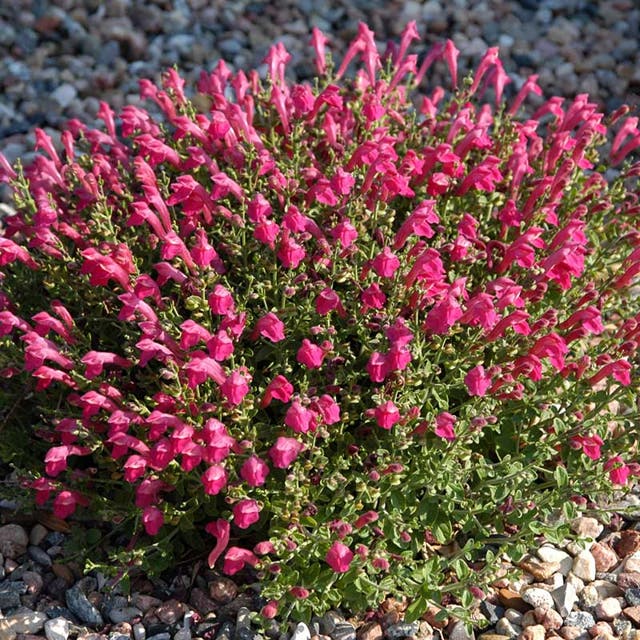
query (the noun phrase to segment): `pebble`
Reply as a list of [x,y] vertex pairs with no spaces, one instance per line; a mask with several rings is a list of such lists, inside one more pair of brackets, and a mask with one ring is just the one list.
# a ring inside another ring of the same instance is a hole
[[594,557],[589,550],[584,550],[577,554],[573,562],[572,571],[574,575],[586,582],[591,582],[595,580],[596,576],[596,566]]
[[29,540],[28,536],[25,530],[22,526],[14,524],[8,524],[0,527],[0,552],[5,558],[16,559],[25,553]]
[[391,625],[386,629],[385,635],[388,640],[400,640],[403,638],[414,636],[419,632],[419,622],[414,622],[412,623],[399,623]]
[[100,627],[104,624],[103,619],[99,611],[96,609],[82,592],[77,584],[65,593],[67,607],[83,622],[89,626]]
[[595,605],[594,612],[597,620],[611,621],[620,615],[622,608],[621,604],[618,598],[609,597],[602,600]]
[[565,626],[572,626],[587,630],[595,624],[595,620],[592,614],[586,611],[572,611],[564,620]]
[[311,640],[311,633],[308,626],[304,622],[300,622],[296,627],[290,640]]
[[47,640],[67,640],[70,632],[70,621],[61,617],[60,617],[45,621],[44,625],[44,629]]
[[535,608],[550,608],[554,606],[554,601],[550,592],[541,588],[532,587],[525,590],[522,594],[522,599],[528,604]]

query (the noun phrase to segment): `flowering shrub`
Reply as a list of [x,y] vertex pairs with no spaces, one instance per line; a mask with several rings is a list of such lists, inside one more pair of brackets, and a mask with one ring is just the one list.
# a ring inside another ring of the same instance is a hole
[[[136,106],[126,106],[118,116],[101,104],[102,131],[71,120],[59,154],[43,131],[35,131],[40,154],[24,171],[0,158],[1,176],[13,189],[16,208],[0,238],[0,345],[3,456],[31,473],[36,500],[64,519],[83,509],[121,524],[132,542],[116,559],[163,569],[175,555],[195,548],[226,574],[244,573],[261,581],[266,615],[302,615],[336,606],[365,609],[391,593],[410,598],[409,619],[422,615],[430,602],[467,607],[495,570],[501,549],[517,558],[537,534],[556,540],[568,534],[567,520],[640,471],[637,461],[637,346],[640,339],[638,191],[639,164],[625,160],[640,144],[639,122],[622,108],[607,120],[583,94],[567,105],[557,96],[542,102],[530,119],[523,115],[526,97],[541,92],[532,75],[509,101],[502,100],[508,78],[493,47],[470,78],[457,79],[457,50],[451,41],[430,51],[422,61],[408,51],[418,35],[413,22],[382,57],[364,24],[335,71],[318,30],[313,36],[318,76],[314,86],[286,82],[288,54],[281,44],[270,49],[266,83],[254,72],[233,74],[222,62],[201,77],[192,101],[176,71],[167,71],[162,89],[142,80],[140,93],[159,107],[158,119]],[[453,92],[421,89],[431,64],[448,64]],[[598,153],[613,128],[608,159]],[[618,166],[618,178],[606,181],[605,167]],[[353,61],[362,62],[354,77],[346,78]]]

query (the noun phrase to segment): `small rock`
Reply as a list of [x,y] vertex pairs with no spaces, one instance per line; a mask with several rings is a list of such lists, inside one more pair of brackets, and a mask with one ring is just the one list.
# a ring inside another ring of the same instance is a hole
[[449,632],[449,640],[475,640],[475,634],[473,630],[469,633],[466,628],[465,623],[461,620],[459,620],[454,623]]
[[0,527],[0,553],[6,558],[14,560],[23,555],[26,551],[29,541],[28,536],[25,530],[22,526],[15,524],[8,524]]
[[582,591],[580,595],[580,601],[583,607],[589,609],[595,607],[599,603],[601,599],[599,594],[597,590],[591,585],[587,585]]
[[21,606],[20,592],[13,587],[13,585],[4,583],[5,584],[0,585],[0,610],[5,611],[8,609],[16,608]]
[[639,550],[640,550],[640,531],[630,530],[623,530],[618,541],[614,545],[615,550],[618,555],[623,558]]
[[390,640],[400,640],[401,638],[405,638],[416,635],[419,629],[419,622],[414,622],[412,623],[399,623],[391,625],[386,629],[385,635]]
[[565,625],[558,632],[560,636],[566,640],[589,640],[590,636],[588,632],[584,629],[575,626],[569,625]]
[[554,605],[554,601],[551,593],[541,588],[537,588],[533,587],[526,590],[522,595],[522,599],[533,607],[536,608],[552,608]]
[[587,537],[596,540],[605,527],[594,518],[584,516],[575,519],[571,522],[570,527],[575,534],[581,537]]
[[503,617],[507,619],[513,625],[523,626],[522,625],[523,613],[514,609],[506,609]]
[[29,557],[37,563],[44,567],[48,568],[52,566],[52,559],[44,550],[37,546],[28,546],[28,553]]
[[72,84],[64,83],[58,87],[50,94],[52,99],[63,109],[69,106],[77,98],[77,90]]
[[222,604],[226,604],[234,600],[238,592],[236,584],[231,579],[221,576],[216,578],[209,583],[209,596],[215,601]]
[[557,609],[561,616],[566,617],[572,609],[574,604],[579,600],[574,586],[569,582],[568,582],[558,588],[553,590],[551,594]]
[[587,630],[595,624],[595,620],[593,616],[588,612],[582,611],[572,611],[565,619],[565,626],[572,626]]
[[493,633],[484,633],[478,636],[478,640],[509,640],[510,636],[501,635]]
[[613,621],[613,627],[616,634],[622,637],[626,636],[632,631],[633,627],[631,622],[621,617]]
[[522,640],[545,640],[546,630],[542,625],[532,625],[524,629],[522,633],[519,637]]
[[138,623],[133,624],[132,628],[134,640],[146,640],[146,629],[142,623],[138,622]]
[[628,604],[632,606],[640,605],[640,588],[631,588],[624,591],[624,596]]
[[608,597],[617,597],[622,595],[623,591],[616,583],[606,580],[599,579],[589,585],[596,589],[601,599]]
[[189,604],[202,615],[206,615],[216,610],[219,605],[209,598],[203,590],[196,587],[197,588],[192,589]]
[[177,623],[184,615],[187,608],[185,604],[175,599],[169,599],[156,608],[155,613],[159,620],[165,624],[170,625]]
[[160,606],[163,602],[161,600],[152,596],[145,594],[134,594],[131,599],[131,604],[135,607],[139,609],[144,613],[147,613],[151,608]]
[[155,634],[147,638],[147,640],[171,640],[171,634],[168,632],[161,632],[156,634]]
[[625,558],[624,561],[622,571],[627,572],[640,572],[640,552],[634,552]]
[[640,588],[640,573],[634,573],[623,572],[618,574],[616,582],[619,587],[624,590],[631,588]]
[[506,636],[510,638],[515,638],[523,631],[521,626],[512,624],[507,618],[503,617],[498,622],[495,626],[496,633],[500,635]]
[[558,570],[563,576],[567,576],[573,565],[573,560],[571,556],[564,551],[549,545],[544,545],[535,552],[545,562],[556,563],[560,566]]
[[59,578],[61,578],[68,586],[72,585],[74,581],[74,577],[73,573],[68,566],[58,563],[53,563],[51,567],[52,572]]
[[89,626],[96,627],[102,627],[104,623],[100,613],[82,592],[77,584],[67,591],[65,595],[66,603],[68,607],[81,621]]
[[519,593],[509,589],[504,588],[498,590],[498,597],[502,605],[506,608],[516,609],[517,611],[524,612],[530,608]]
[[595,559],[596,572],[606,572],[617,565],[619,561],[618,557],[612,548],[607,544],[595,542],[590,549],[590,552]]
[[595,616],[597,620],[610,621],[620,615],[622,608],[617,598],[610,597],[602,600],[595,606]]
[[[524,628],[537,624],[537,622],[534,610],[529,610],[523,614],[521,624],[522,628]],[[541,607],[540,610],[544,610]]]
[[593,582],[596,577],[596,570],[595,559],[589,550],[582,551],[574,558],[572,570],[573,574],[586,582]]
[[371,621],[364,624],[358,629],[357,634],[357,640],[381,640],[385,635],[380,624],[374,621]]
[[548,631],[561,629],[563,623],[563,618],[558,612],[551,608],[535,608],[534,613],[536,622],[544,627]]
[[540,562],[529,556],[529,558],[521,561],[518,565],[518,567],[530,574],[538,581],[544,581],[548,579],[560,569],[560,564],[556,562]]
[[623,610],[624,615],[634,624],[640,626],[640,606],[631,606],[633,607],[628,607]]
[[480,610],[483,615],[489,623],[491,625],[496,624],[499,619],[504,615],[505,611],[504,607],[498,605],[485,600],[480,601]]
[[29,536],[29,543],[34,546],[39,546],[41,542],[45,539],[48,533],[49,533],[46,527],[39,523],[38,523],[32,527]]
[[311,634],[308,626],[303,622],[297,623],[297,625],[291,637],[291,640],[310,640]]
[[35,634],[40,632],[48,618],[45,613],[29,611],[21,611],[0,619],[0,637],[4,640],[9,640],[13,638],[18,634]]
[[356,634],[355,627],[351,623],[345,622],[341,622],[336,624],[331,634],[330,635],[333,640],[356,640]]
[[26,590],[27,594],[33,595],[37,595],[42,590],[43,584],[43,580],[42,575],[33,571],[25,571],[22,576],[22,580],[26,586]]
[[129,622],[135,618],[140,618],[144,615],[141,610],[135,607],[117,607],[109,610],[108,616],[112,623],[117,624],[124,622]]
[[58,617],[47,621],[44,624],[44,629],[47,640],[67,640],[70,633],[70,621],[62,617]]

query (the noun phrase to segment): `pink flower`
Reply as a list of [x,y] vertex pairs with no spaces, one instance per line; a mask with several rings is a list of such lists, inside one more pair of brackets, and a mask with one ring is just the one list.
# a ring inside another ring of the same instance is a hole
[[225,384],[226,380],[223,369],[217,361],[209,357],[202,351],[196,351],[191,354],[191,359],[182,367],[187,376],[187,385],[193,389],[207,380],[212,379],[219,385]]
[[282,237],[277,255],[278,258],[284,267],[292,269],[296,269],[306,256],[306,250],[292,238],[291,239],[288,229],[282,232]]
[[294,389],[285,376],[281,375],[277,375],[269,384],[265,390],[264,396],[260,406],[264,408],[268,406],[274,398],[279,400],[285,403],[289,401],[293,393]]
[[383,382],[389,372],[389,370],[386,355],[378,352],[373,352],[366,366],[367,371],[371,380],[377,383]]
[[266,619],[273,619],[277,615],[278,609],[278,602],[275,600],[271,600],[261,609],[261,615]]
[[469,395],[474,396],[484,396],[489,388],[491,387],[491,376],[486,374],[483,365],[478,365],[471,369],[466,375],[464,379],[465,384],[467,387]]
[[235,310],[235,304],[232,295],[224,286],[217,284],[212,292],[208,297],[208,303],[212,313],[219,315],[224,315]]
[[302,340],[302,345],[299,349],[295,359],[309,369],[313,369],[320,368],[322,365],[325,353],[321,347],[312,343],[306,338]]
[[323,394],[317,401],[312,404],[313,409],[318,411],[322,417],[324,424],[329,425],[339,422],[341,418],[340,406],[332,397],[327,394]]
[[256,455],[253,455],[245,461],[240,470],[240,476],[247,484],[253,487],[263,486],[266,481],[266,479],[270,472],[268,465],[260,458]]
[[302,405],[299,400],[294,400],[288,410],[285,416],[285,424],[298,433],[306,433],[310,430],[315,430],[316,426],[316,413]]
[[358,233],[354,226],[348,219],[344,219],[335,226],[330,232],[332,237],[338,241],[339,241],[343,248],[349,248],[358,237]]
[[385,246],[381,252],[372,260],[372,266],[377,275],[381,277],[390,278],[394,275],[400,264],[398,257],[393,253],[389,247]]
[[309,597],[310,593],[306,588],[298,586],[294,586],[288,591],[292,596],[297,599],[305,599]]
[[423,326],[425,330],[435,334],[443,335],[447,333],[452,326],[462,317],[463,313],[459,304],[453,295],[448,295],[434,306],[428,313]]
[[208,524],[204,527],[206,532],[216,537],[217,541],[215,546],[210,553],[208,557],[208,567],[213,568],[218,558],[226,548],[229,542],[231,525],[227,520],[221,518]]
[[230,547],[226,553],[223,568],[223,572],[228,575],[234,575],[244,568],[245,564],[248,564],[254,567],[258,564],[259,560],[251,551],[237,547]]
[[207,347],[209,354],[214,360],[221,362],[223,361],[232,355],[234,351],[234,344],[232,340],[229,336],[226,331],[220,330],[208,340]]
[[392,401],[387,401],[386,403],[377,406],[374,414],[378,425],[383,428],[389,430],[400,420],[400,412]]
[[329,287],[322,290],[316,299],[316,310],[320,315],[324,316],[334,310],[338,311],[339,315],[344,315],[344,310],[338,294]]
[[456,421],[456,417],[447,412],[441,412],[436,418],[435,434],[447,440],[454,440],[456,437],[453,427]]
[[234,523],[240,528],[245,529],[249,527],[260,519],[260,508],[257,502],[251,499],[243,499],[234,505],[233,510]]
[[630,474],[630,468],[624,462],[620,456],[614,456],[608,460],[604,465],[604,470],[609,472],[610,481],[614,484],[623,486],[627,484],[627,481]]
[[52,477],[56,477],[67,468],[67,459],[69,455],[88,455],[91,451],[89,448],[72,445],[63,445],[50,448],[45,456],[45,470],[48,475]]
[[258,334],[266,338],[274,343],[284,340],[285,336],[284,329],[284,323],[279,319],[275,313],[269,312],[258,320],[251,338],[256,339]]
[[276,441],[269,451],[269,456],[276,468],[286,469],[292,464],[304,447],[298,440],[281,436],[276,439]]
[[325,557],[327,563],[336,573],[343,573],[348,571],[355,554],[342,542],[337,541],[332,544]]
[[360,529],[369,524],[378,520],[380,515],[375,511],[370,510],[366,512],[357,518],[355,522],[354,521],[354,526],[356,529]]
[[164,523],[164,517],[161,510],[154,506],[148,506],[143,511],[142,520],[146,533],[151,536],[156,536]]
[[382,291],[377,283],[372,283],[367,289],[363,290],[360,296],[360,299],[364,307],[365,312],[368,308],[377,309],[382,309],[386,302],[386,296]]
[[218,464],[213,464],[202,474],[201,479],[206,495],[216,495],[222,491],[226,486],[228,477],[225,468]]
[[53,512],[56,517],[64,519],[71,515],[75,512],[77,505],[88,506],[89,501],[78,493],[74,491],[62,490],[55,498],[53,502]]
[[412,358],[411,352],[407,346],[402,346],[394,343],[391,347],[387,355],[387,361],[388,369],[392,371],[403,371],[408,365]]
[[235,405],[239,405],[250,390],[246,379],[242,374],[237,371],[233,371],[226,379],[219,389],[221,393],[230,404]]
[[581,449],[585,455],[593,460],[598,460],[601,456],[601,448],[604,443],[602,439],[596,434],[588,436],[575,436],[570,439],[570,444],[572,448]]
[[142,456],[133,454],[129,456],[124,464],[124,477],[127,482],[132,483],[144,475],[147,465],[146,459]]
[[89,351],[82,357],[81,362],[86,365],[85,377],[89,379],[93,379],[101,374],[105,365],[113,365],[125,368],[131,367],[132,363],[125,358],[116,354],[108,352]]

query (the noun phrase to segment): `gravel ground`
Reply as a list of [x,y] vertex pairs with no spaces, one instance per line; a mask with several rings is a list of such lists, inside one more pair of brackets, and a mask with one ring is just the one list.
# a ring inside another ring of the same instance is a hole
[[[474,67],[487,46],[499,45],[504,66],[514,81],[507,92],[517,89],[530,73],[537,73],[545,95],[573,96],[586,92],[607,112],[625,103],[640,106],[640,2],[636,0],[430,0],[422,3],[415,0],[289,0],[266,2],[243,0],[107,0],[0,0],[0,150],[10,161],[30,159],[34,127],[44,127],[55,140],[68,118],[78,118],[93,126],[100,99],[117,108],[138,102],[138,79],[159,79],[161,71],[175,64],[189,84],[223,57],[233,69],[265,68],[261,63],[269,47],[281,39],[293,56],[290,79],[305,80],[313,74],[312,51],[308,44],[312,25],[330,34],[333,56],[339,60],[362,20],[376,31],[381,47],[399,34],[408,20],[417,20],[424,47],[450,36],[461,51],[461,67]],[[136,579],[129,594],[114,592],[101,574],[82,575],[80,568],[63,564],[67,534],[48,522],[0,525],[0,640],[128,640],[261,640],[247,619],[261,604],[258,592],[208,571],[175,570],[163,580]],[[482,640],[542,640],[560,637],[566,640],[640,640],[640,530],[634,518],[603,523],[583,518],[573,528],[594,540],[583,549],[573,545],[534,549],[520,582],[501,581],[479,606],[478,615],[489,622]],[[303,625],[271,630],[268,637],[298,640],[398,640],[402,638],[470,640],[459,623],[436,624],[432,616],[411,626],[402,622],[402,608],[391,603],[367,624],[333,613]],[[431,82],[448,82],[437,67]]]

